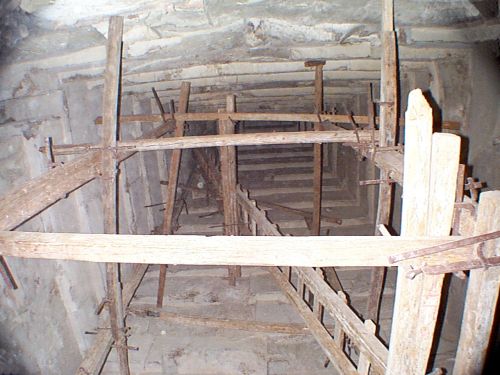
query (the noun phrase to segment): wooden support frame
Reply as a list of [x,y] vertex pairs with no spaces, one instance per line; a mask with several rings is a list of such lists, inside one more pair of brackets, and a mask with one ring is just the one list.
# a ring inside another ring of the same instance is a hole
[[[226,146],[219,149],[220,154],[221,172],[222,195],[223,203],[224,225],[224,234],[230,236],[235,236],[239,235],[239,217],[237,208],[236,197],[237,174],[236,155],[236,148],[233,146]],[[230,120],[220,120],[218,126],[219,135],[229,135],[235,133],[234,123]],[[236,285],[236,279],[241,276],[241,266],[231,266],[228,268],[229,284],[233,286]],[[236,112],[236,104],[234,95],[228,95],[226,99],[226,113],[231,114]]]
[[[109,352],[113,344],[113,338],[110,330],[99,330],[92,345],[86,353],[84,358],[75,375],[98,375],[100,372],[105,362]],[[124,309],[129,305],[148,268],[147,264],[136,265],[131,277],[124,283],[122,298]]]
[[[118,142],[116,148],[117,152],[124,151],[150,151],[212,147],[253,145],[295,144],[308,143],[355,143],[362,142],[362,144],[372,141],[372,136],[375,135],[375,142],[378,142],[378,131],[374,133],[366,130],[359,131],[345,130],[337,130],[334,131],[279,132],[265,133],[230,134],[208,135],[181,137],[173,137],[157,139],[144,139]],[[83,153],[94,150],[100,150],[102,146],[87,144],[78,144],[74,145],[54,146],[54,155],[63,155]],[[221,120],[222,123],[227,120]]]
[[[380,110],[380,147],[393,146],[396,144],[396,140],[398,125],[398,70],[397,47],[396,42],[397,38],[394,29],[394,0],[384,0],[382,12],[382,45],[383,51],[381,63],[380,99],[381,103]],[[369,296],[367,306],[367,318],[372,320],[377,324],[385,278],[386,268],[372,268]],[[389,226],[391,221],[393,186],[390,184],[379,184],[377,212],[375,223],[375,235],[379,234],[378,228],[381,224]],[[387,170],[381,169],[380,174],[380,180],[388,180],[390,176]],[[369,104],[373,112],[373,104]]]
[[[120,81],[123,21],[122,17],[112,16],[109,23],[107,53],[107,61],[104,76],[103,109],[103,150],[101,151],[102,165],[104,222],[104,232],[108,234],[118,234],[117,219],[117,159],[113,149],[116,145],[117,139],[119,102],[120,96],[119,87]],[[115,347],[118,354],[120,374],[125,375],[130,375],[127,342],[125,331],[125,324],[120,277],[120,263],[106,263],[106,272],[107,295],[111,329]]]
[[[173,216],[176,196],[178,177],[182,153],[182,149],[176,149],[171,152],[168,174],[168,184],[166,194],[166,202],[163,220],[162,231],[163,235],[171,235],[173,230]],[[186,113],[188,109],[190,90],[190,82],[182,82],[181,86],[178,113]],[[163,265],[160,265],[159,281],[157,295],[157,307],[162,307],[166,280],[167,264]],[[184,127],[185,121],[181,120],[176,121],[174,136],[180,138],[184,136]]]
[[[336,294],[316,270],[302,267],[269,267],[269,271],[279,286],[295,306],[313,335],[327,355],[329,359],[342,374],[352,374],[365,373],[371,369],[372,373],[384,374],[388,351],[375,335],[370,321],[361,322],[358,317],[347,304],[346,299],[341,296],[342,291]],[[267,219],[265,212],[258,208],[256,202],[248,199],[248,192],[239,188],[238,193],[238,203],[248,225],[258,229],[252,232],[254,236],[258,234],[265,236],[281,236],[278,228]],[[360,362],[357,370],[345,353],[343,345],[346,335],[350,338],[360,350]],[[330,332],[326,329],[322,319],[324,312],[328,313],[335,321],[333,339]],[[306,288],[313,297],[314,301],[311,307],[304,299]],[[291,276],[292,272],[297,275],[296,285],[292,285]],[[322,237],[308,237],[317,239]]]
[[[312,220],[311,235],[319,236],[321,231],[321,207],[322,185],[322,143],[315,143],[313,146],[313,207]],[[325,60],[317,60],[315,61],[309,61],[305,63],[306,67],[314,66],[315,70],[315,78],[314,82],[315,92],[314,110],[319,118],[323,110],[323,67],[325,64]],[[320,122],[314,122],[314,131],[322,131],[322,126]]]
[[[488,349],[492,339],[492,331],[500,290],[500,267],[494,267],[470,271],[462,323],[453,374],[459,375],[478,374],[483,373],[488,353]],[[478,235],[491,231],[500,230],[500,191],[481,192],[477,214],[477,219],[473,234]],[[500,241],[486,243],[482,250],[484,256],[499,255]],[[478,246],[476,250],[481,250]]]
[[[451,230],[460,152],[460,137],[450,134],[432,134],[432,110],[420,90],[413,90],[409,96],[406,115],[405,158],[404,195],[402,222],[402,235],[428,235],[435,236],[449,234]],[[433,276],[420,274],[413,281],[407,278],[410,267],[400,266],[398,272],[396,295],[387,369],[387,375],[409,373],[417,375],[426,373],[441,299],[441,292],[444,275]]]

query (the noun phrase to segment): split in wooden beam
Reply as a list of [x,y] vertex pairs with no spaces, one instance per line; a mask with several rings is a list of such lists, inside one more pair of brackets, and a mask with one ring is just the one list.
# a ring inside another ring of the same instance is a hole
[[[220,156],[222,192],[224,220],[224,234],[230,236],[235,236],[239,235],[239,230],[238,226],[239,220],[236,191],[237,179],[236,150],[234,146],[228,146],[219,148]],[[224,135],[230,135],[235,133],[234,123],[230,120],[220,120],[218,126],[219,134]],[[237,266],[232,266],[228,268],[229,284],[233,286],[236,285],[236,279],[241,276],[241,267]],[[234,95],[229,95],[226,99],[226,113],[231,114],[236,112],[236,105]]]
[[[282,237],[216,236],[177,235],[168,236],[54,233],[23,232],[15,231],[0,231],[0,255],[27,258],[72,260],[96,262],[118,262],[122,263],[208,265],[299,266],[312,267],[349,266],[390,266],[389,256],[411,250],[439,245],[462,239],[464,237],[417,237],[345,236]],[[446,262],[469,261],[469,247],[451,250],[444,254],[435,254],[401,263],[418,265],[425,261],[429,265],[438,265]]]
[[[120,82],[121,60],[123,25],[123,17],[113,16],[109,22],[107,53],[107,60],[104,75],[103,110],[103,148],[101,152],[102,162],[104,229],[106,234],[117,234],[117,169],[118,163],[115,154],[112,149],[117,145],[118,115],[120,94],[119,90]],[[130,375],[127,343],[120,277],[120,263],[106,263],[106,272],[107,295],[111,329],[112,334],[119,361],[120,375]]]
[[[171,235],[173,231],[173,217],[175,202],[177,187],[179,169],[181,160],[182,150],[180,149],[176,149],[171,152],[168,174],[168,183],[166,195],[166,202],[163,220],[162,231],[163,235]],[[190,89],[190,82],[182,82],[180,91],[179,108],[179,113],[186,113],[188,108]],[[159,281],[157,295],[157,307],[162,307],[166,280],[167,264],[163,265],[160,265]],[[184,134],[184,126],[185,122],[182,120],[176,120],[174,137],[182,138]]]

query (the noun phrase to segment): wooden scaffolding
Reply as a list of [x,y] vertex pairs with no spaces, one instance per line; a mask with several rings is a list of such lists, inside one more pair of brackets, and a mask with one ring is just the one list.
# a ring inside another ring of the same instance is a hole
[[[110,20],[103,102],[103,116],[95,122],[102,124],[102,144],[51,145],[44,150],[52,156],[78,154],[73,161],[57,167],[13,190],[0,199],[0,252],[3,278],[13,287],[17,285],[5,257],[15,257],[105,262],[107,266],[107,303],[110,313],[110,330],[101,330],[78,370],[77,374],[98,374],[112,347],[118,351],[121,374],[129,374],[128,350],[124,319],[130,302],[150,263],[162,265],[157,305],[161,307],[167,264],[205,265],[228,265],[231,284],[240,276],[239,266],[248,265],[266,266],[276,282],[293,304],[335,368],[342,374],[426,374],[441,302],[443,280],[446,273],[470,270],[468,290],[454,373],[465,374],[479,373],[484,363],[493,322],[500,284],[499,232],[500,228],[500,191],[484,192],[477,203],[463,194],[463,174],[459,164],[460,136],[432,132],[432,111],[420,89],[410,92],[405,118],[404,151],[397,143],[398,108],[396,41],[390,6],[384,13],[381,106],[380,117],[375,117],[372,102],[367,116],[334,115],[322,113],[322,89],[321,62],[308,63],[316,69],[316,109],[312,114],[282,113],[236,113],[234,96],[228,96],[226,110],[213,113],[187,113],[190,83],[182,83],[179,113],[161,111],[161,115],[119,116],[122,17],[114,17]],[[321,143],[341,143],[351,146],[381,170],[376,236],[333,236],[285,237],[236,181],[235,145],[310,143],[315,144],[315,201],[311,233],[318,234],[321,197]],[[117,216],[116,180],[119,163],[137,153],[151,150],[172,150],[163,227],[159,236],[119,235],[116,228]],[[207,164],[208,182],[222,195],[226,236],[173,236],[172,223],[181,149],[219,148],[221,157],[220,175]],[[105,227],[105,234],[34,233],[14,231],[16,227],[96,177],[102,180]],[[360,266],[373,267],[371,297],[368,303],[369,319],[361,320],[350,307],[342,293],[335,291],[325,282],[321,267]],[[385,268],[397,265],[398,275],[395,306],[389,348],[377,337],[377,318]],[[235,121],[293,121],[315,123],[313,131],[234,134]],[[161,124],[143,139],[119,141],[116,126],[136,121],[155,121]],[[389,226],[393,183],[403,186],[403,202],[401,236],[391,236]],[[185,121],[192,123],[218,121],[217,135],[184,136]],[[120,280],[119,263],[136,263],[133,275],[125,281]],[[354,124],[352,131],[337,127],[334,123]],[[162,137],[173,130],[174,136]],[[355,124],[367,124],[363,129]]]

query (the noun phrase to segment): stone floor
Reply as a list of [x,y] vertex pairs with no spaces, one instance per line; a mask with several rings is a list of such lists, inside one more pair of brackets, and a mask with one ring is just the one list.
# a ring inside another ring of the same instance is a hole
[[[324,367],[326,357],[312,336],[308,334],[295,335],[188,326],[169,323],[153,317],[129,316],[126,324],[131,327],[129,345],[139,347],[139,351],[130,351],[130,367],[133,375],[166,374],[260,374],[264,375],[299,374],[337,374],[332,365]],[[244,267],[235,287],[228,287],[227,269],[222,267],[173,267],[168,269],[164,311],[180,313],[193,316],[234,319],[275,323],[303,323],[301,318],[275,284],[265,269],[254,267]],[[131,306],[155,305],[159,269],[151,266],[133,300]],[[103,370],[102,375],[118,374],[117,355],[112,351]]]

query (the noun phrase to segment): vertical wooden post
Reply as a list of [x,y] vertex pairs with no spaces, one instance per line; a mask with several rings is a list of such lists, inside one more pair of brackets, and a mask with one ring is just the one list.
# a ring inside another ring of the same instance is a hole
[[[222,179],[222,186],[224,213],[224,235],[239,235],[239,225],[237,198],[236,193],[237,177],[236,154],[236,148],[233,146],[225,146],[220,148],[221,171]],[[230,120],[220,120],[218,125],[219,127],[219,134],[234,134],[235,131],[233,122]],[[234,286],[237,278],[241,276],[241,266],[229,266],[228,268],[230,285]],[[236,111],[235,95],[228,95],[226,99],[226,112],[231,113]]]
[[[451,134],[432,134],[432,110],[420,90],[413,90],[409,96],[405,122],[406,126],[405,144],[402,227],[401,235],[448,235],[451,229],[460,151],[460,138]],[[396,295],[389,350],[387,374],[425,374],[433,341],[435,328],[441,297],[442,286],[444,275],[418,275],[412,280],[407,278],[408,268],[400,265],[398,272]]]
[[[111,149],[116,146],[117,139],[119,100],[120,94],[119,90],[120,78],[123,23],[123,17],[110,17],[108,36],[107,53],[107,59],[104,77],[103,108],[103,144],[102,159],[104,222],[104,233],[109,234],[117,234],[117,185],[116,176],[117,162],[115,152]],[[119,263],[106,263],[107,294],[110,316],[111,330],[115,347],[118,353],[120,370],[121,375],[130,375],[128,359],[128,353],[125,326],[120,278]]]
[[[394,30],[393,5],[393,0],[384,0],[382,14],[382,30],[381,34],[383,53],[381,61],[380,104],[380,146],[394,146],[395,144],[398,120],[398,66],[396,42],[396,34]],[[385,276],[385,268],[381,267],[372,268],[371,285],[367,306],[367,318],[372,320],[377,323]],[[379,191],[377,213],[375,227],[375,235],[379,235],[378,229],[380,224],[386,225],[390,225],[393,185],[383,183],[379,185]],[[380,179],[387,180],[389,177],[385,171],[380,171]]]
[[[483,373],[489,345],[492,340],[491,336],[500,289],[500,267],[493,267],[486,269],[476,269],[470,271],[461,330],[453,372],[454,375],[460,375],[479,374]],[[474,230],[474,235],[500,230],[500,190],[481,193],[478,207],[476,224]],[[488,257],[500,255],[500,240],[485,242],[483,249],[484,256]]]
[[[321,227],[321,205],[322,183],[322,144],[313,144],[314,165],[313,176],[313,209],[312,220],[311,235],[319,236]],[[323,67],[325,64],[325,60],[314,60],[305,62],[305,67],[315,67],[315,112],[319,115],[323,112]],[[315,131],[320,131],[322,127],[320,122],[316,122],[314,126]]]
[[[178,177],[180,164],[182,153],[182,149],[175,149],[171,151],[168,175],[168,183],[167,188],[166,201],[162,231],[163,234],[168,235],[172,234],[173,214],[175,205]],[[182,82],[181,86],[178,113],[186,113],[188,109],[190,90],[190,82]],[[163,304],[166,277],[167,265],[160,265],[160,271],[157,298],[157,307],[161,308]],[[185,121],[179,120],[176,123],[174,134],[175,137],[182,137],[184,134],[184,127]]]

